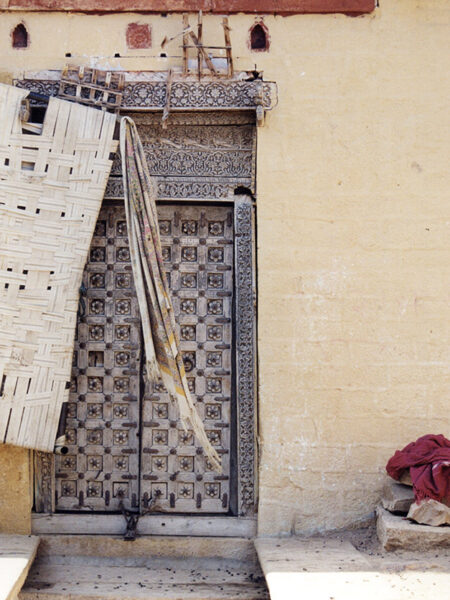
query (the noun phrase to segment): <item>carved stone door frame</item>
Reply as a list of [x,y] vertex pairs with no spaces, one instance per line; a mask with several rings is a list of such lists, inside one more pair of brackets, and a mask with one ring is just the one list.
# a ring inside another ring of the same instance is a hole
[[[234,394],[236,398],[234,444],[236,449],[234,470],[236,475],[235,491],[230,500],[231,516],[215,516],[147,515],[139,520],[138,533],[144,534],[191,535],[210,535],[212,531],[217,535],[254,535],[256,526],[255,513],[257,500],[256,387],[256,332],[255,231],[254,204],[252,198],[255,188],[256,126],[251,151],[251,172],[241,177],[210,177],[198,185],[188,178],[175,178],[158,176],[160,195],[165,202],[225,203],[234,207],[235,249],[235,293],[234,316],[235,363]],[[54,512],[54,456],[35,452],[35,513],[33,517],[33,533],[91,533],[93,525],[98,533],[120,533],[123,529],[123,517],[117,515],[63,514]],[[228,124],[227,113],[231,118],[231,113],[225,111],[221,113],[198,113],[200,123],[212,125],[223,123]],[[120,178],[112,176],[105,197],[121,198]],[[230,123],[252,123],[251,113],[234,113]],[[149,123],[157,122],[158,115],[147,113],[140,118]],[[174,120],[183,124],[184,117],[180,113]]]

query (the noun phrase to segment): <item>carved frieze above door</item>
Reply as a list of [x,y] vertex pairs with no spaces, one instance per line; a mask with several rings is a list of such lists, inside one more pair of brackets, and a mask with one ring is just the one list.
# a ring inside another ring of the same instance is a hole
[[[154,114],[133,115],[138,127],[146,155],[150,174],[157,178],[157,186],[158,198],[162,200],[201,200],[205,201],[231,199],[236,188],[243,187],[255,192],[256,131],[254,115],[250,113],[219,113],[171,114],[166,129],[162,128],[160,115]],[[123,198],[120,157],[118,155],[114,161],[105,196],[107,198]]]

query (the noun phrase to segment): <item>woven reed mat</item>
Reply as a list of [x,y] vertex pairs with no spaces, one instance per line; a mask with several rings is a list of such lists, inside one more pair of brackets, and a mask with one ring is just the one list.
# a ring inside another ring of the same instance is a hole
[[21,101],[29,92],[0,83],[0,405],[0,442],[47,451],[53,450],[62,402],[67,400],[70,376],[79,293],[83,270],[111,166],[110,155],[117,148],[113,136],[116,119],[115,115],[55,98],[50,98],[41,135],[23,134],[19,116]]

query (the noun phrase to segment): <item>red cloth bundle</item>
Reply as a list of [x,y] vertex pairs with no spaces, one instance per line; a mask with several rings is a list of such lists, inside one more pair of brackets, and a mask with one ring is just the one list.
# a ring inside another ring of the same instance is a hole
[[410,443],[402,450],[397,450],[386,466],[387,473],[394,479],[399,480],[408,468],[410,472],[416,501],[419,504],[422,500],[431,498],[450,506],[450,441],[442,435],[426,435],[421,437],[415,442]]

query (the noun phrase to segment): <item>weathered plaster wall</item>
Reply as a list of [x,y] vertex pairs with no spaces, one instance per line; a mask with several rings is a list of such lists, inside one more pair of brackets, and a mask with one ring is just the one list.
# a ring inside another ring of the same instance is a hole
[[[278,81],[279,104],[258,134],[258,242],[260,413],[261,454],[259,532],[266,535],[342,527],[370,515],[377,500],[385,462],[396,448],[427,432],[450,434],[449,405],[449,212],[444,193],[448,188],[447,166],[449,122],[447,109],[450,6],[446,0],[382,0],[374,14],[353,18],[342,15],[279,17],[265,17],[271,40],[269,53],[249,53],[246,34],[255,17],[242,15],[230,16],[236,68],[263,68],[265,78]],[[163,50],[170,56],[160,58],[162,38],[179,32],[181,17],[139,15],[3,14],[0,23],[0,77],[4,80],[26,71],[61,67],[68,60],[111,68],[163,70],[180,63],[177,41]],[[152,25],[152,49],[126,50],[126,25],[132,21]],[[31,45],[27,50],[12,50],[8,36],[12,27],[22,18],[29,29]],[[221,38],[220,17],[206,17],[204,27],[206,44]],[[6,458],[9,465],[15,452],[5,447],[0,455],[0,473]],[[26,455],[15,463],[25,469]]]
[[298,18],[287,32],[279,18],[269,24],[273,52],[257,61],[268,77],[278,80],[280,103],[260,132],[258,169],[259,333],[262,460],[261,468],[259,529],[261,534],[300,532],[345,526],[370,513],[376,503],[384,474],[384,465],[394,450],[426,433],[450,433],[449,373],[449,340],[450,213],[447,201],[449,116],[446,99],[450,90],[448,75],[450,4],[444,1],[383,0],[374,15],[358,18]]

